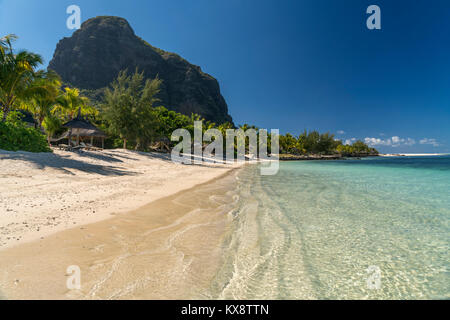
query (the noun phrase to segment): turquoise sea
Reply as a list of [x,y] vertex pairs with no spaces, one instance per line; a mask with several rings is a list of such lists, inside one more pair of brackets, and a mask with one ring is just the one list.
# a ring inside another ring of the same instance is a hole
[[261,176],[257,165],[248,165],[237,174],[233,192],[232,225],[223,245],[223,262],[211,285],[208,297],[228,299],[300,299],[304,298],[325,299],[450,299],[450,293],[450,156],[431,156],[427,157],[404,157],[368,158],[360,160],[281,162],[279,174],[272,176]]

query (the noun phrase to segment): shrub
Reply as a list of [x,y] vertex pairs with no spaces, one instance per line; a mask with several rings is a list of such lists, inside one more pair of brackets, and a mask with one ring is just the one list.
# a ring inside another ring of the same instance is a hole
[[0,122],[0,149],[11,151],[20,151],[18,150],[33,152],[50,152],[52,151],[48,145],[45,136],[38,131],[37,129],[28,127],[21,121],[20,114],[16,112],[10,112],[5,122]]

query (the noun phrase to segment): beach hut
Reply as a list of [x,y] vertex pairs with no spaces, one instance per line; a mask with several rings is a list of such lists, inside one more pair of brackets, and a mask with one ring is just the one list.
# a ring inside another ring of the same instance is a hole
[[76,136],[76,146],[80,146],[80,139],[86,138],[90,138],[90,143],[92,147],[94,137],[101,138],[102,146],[102,150],[104,147],[104,139],[106,136],[106,134],[81,116],[81,109],[79,109],[77,117],[69,121],[61,126],[69,129],[65,134],[58,139],[59,140],[66,138],[69,140],[69,145],[71,148],[71,141],[73,136]]

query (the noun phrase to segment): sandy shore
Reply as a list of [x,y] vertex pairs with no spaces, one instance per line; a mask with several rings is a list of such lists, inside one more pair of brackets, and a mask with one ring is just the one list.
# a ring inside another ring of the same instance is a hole
[[121,149],[98,152],[88,152],[78,153],[55,151],[54,154],[0,151],[0,250],[34,240],[41,240],[56,232],[74,227],[104,220],[118,214],[131,211],[160,198],[169,196],[220,176],[237,165],[182,165],[171,162],[169,155],[154,153],[140,153]]
[[[224,240],[229,232],[233,218],[230,214],[235,201],[233,197],[237,171],[232,171],[212,181],[155,201],[134,211],[112,217],[106,220],[57,232],[42,239],[25,243],[0,251],[0,299],[211,299],[211,287],[218,270],[222,264]],[[67,282],[72,283],[73,267],[79,270],[79,288],[69,288]]]

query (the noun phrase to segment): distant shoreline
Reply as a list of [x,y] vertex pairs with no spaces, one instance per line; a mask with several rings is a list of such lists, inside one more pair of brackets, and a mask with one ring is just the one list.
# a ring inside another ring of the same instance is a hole
[[279,160],[282,161],[293,161],[314,160],[343,160],[355,158],[355,159],[362,158],[373,157],[377,157],[380,155],[376,154],[361,154],[349,156],[341,155],[343,154],[327,155],[298,155],[284,154],[280,154],[279,156]]
[[449,153],[396,153],[394,154],[379,154],[379,156],[383,157],[387,157],[412,156],[441,156],[450,155]]
[[310,160],[308,161],[315,160],[339,160],[354,159],[358,159],[372,157],[416,157],[437,156],[441,156],[450,155],[449,153],[406,153],[384,154],[362,154],[347,156],[339,154],[331,155],[302,155],[280,154],[279,157],[279,161],[299,161]]

